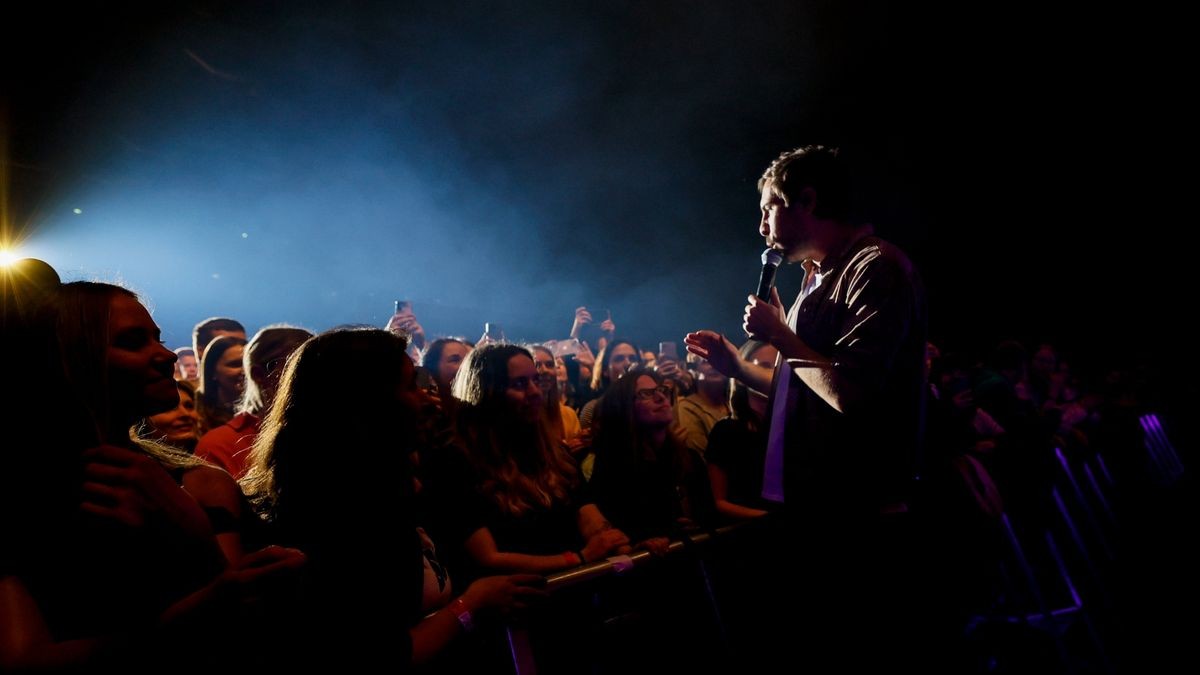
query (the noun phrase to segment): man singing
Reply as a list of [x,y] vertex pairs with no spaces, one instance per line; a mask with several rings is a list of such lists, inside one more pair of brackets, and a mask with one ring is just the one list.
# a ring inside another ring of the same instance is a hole
[[712,331],[691,332],[685,339],[689,351],[707,359],[720,371],[771,397],[763,497],[785,504],[782,536],[805,553],[795,562],[800,582],[785,589],[806,612],[823,616],[810,646],[829,656],[844,655],[848,663],[881,656],[880,650],[904,632],[903,591],[908,566],[907,501],[920,449],[924,397],[923,374],[926,327],[925,299],[916,270],[902,250],[874,236],[871,225],[850,223],[849,175],[834,149],[810,145],[783,154],[770,165],[759,180],[761,218],[758,228],[769,246],[806,269],[801,291],[788,311],[774,288],[770,303],[750,295],[743,319],[746,334],[774,345],[781,353],[773,371],[739,360],[732,342]]

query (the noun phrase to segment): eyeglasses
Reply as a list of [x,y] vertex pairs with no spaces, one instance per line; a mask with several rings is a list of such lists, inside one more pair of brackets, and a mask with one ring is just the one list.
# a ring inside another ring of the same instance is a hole
[[637,400],[647,401],[653,399],[656,393],[662,395],[666,400],[671,400],[672,388],[664,384],[654,388],[640,389],[635,392],[635,396]]
[[264,368],[269,375],[273,375],[277,372],[281,372],[286,364],[288,358],[290,354],[272,359],[265,364]]

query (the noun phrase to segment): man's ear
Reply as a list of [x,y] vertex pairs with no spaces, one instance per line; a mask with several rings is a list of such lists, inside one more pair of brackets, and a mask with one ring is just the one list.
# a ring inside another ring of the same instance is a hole
[[817,198],[815,190],[810,186],[805,186],[799,193],[795,199],[795,203],[806,212],[811,214],[815,209]]

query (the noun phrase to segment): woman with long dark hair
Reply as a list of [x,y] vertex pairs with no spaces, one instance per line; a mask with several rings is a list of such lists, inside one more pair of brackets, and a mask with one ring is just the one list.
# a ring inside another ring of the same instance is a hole
[[616,339],[606,344],[601,351],[592,371],[590,387],[583,392],[586,402],[582,407],[579,415],[582,427],[585,431],[594,431],[595,412],[599,399],[613,383],[620,379],[629,369],[640,365],[640,350],[632,341],[625,339]]
[[453,420],[457,410],[457,400],[452,397],[452,384],[457,373],[472,348],[462,339],[451,337],[444,337],[433,340],[422,352],[420,364],[429,374],[437,388],[440,407],[446,420]]
[[[530,575],[490,577],[476,581],[459,593],[439,562],[433,541],[424,533],[417,511],[413,461],[418,416],[422,405],[405,339],[383,330],[359,329],[328,331],[305,342],[289,360],[273,404],[252,450],[251,467],[241,483],[272,526],[279,542],[302,549],[309,555],[308,582],[299,612],[287,618],[299,633],[296,640],[320,662],[377,667],[381,657],[402,668],[429,660],[465,628],[479,611],[511,608],[542,592],[534,587],[542,578]],[[390,620],[379,621],[379,606],[388,607]],[[382,539],[392,542],[377,549]]]
[[199,409],[202,435],[229,422],[234,417],[236,407],[245,387],[245,375],[243,367],[243,355],[247,340],[236,336],[222,335],[212,340],[205,350],[201,365],[201,377],[199,389]]
[[460,401],[458,428],[478,475],[480,490],[487,505],[486,525],[470,536],[465,545],[472,558],[483,568],[544,573],[568,568],[603,557],[629,543],[623,532],[613,529],[595,505],[581,496],[581,479],[575,465],[544,418],[542,392],[531,352],[520,346],[497,343],[477,347],[459,371],[453,392]]
[[703,462],[695,452],[688,449],[674,423],[671,398],[672,390],[657,373],[639,367],[629,371],[612,385],[600,400],[594,448],[596,459],[590,487],[600,508],[635,541],[654,540],[659,544],[682,529],[711,523],[715,512]]
[[444,399],[449,399],[453,380],[466,357],[471,352],[471,347],[464,341],[458,338],[450,337],[442,337],[431,342],[422,353],[421,360],[422,367],[429,371],[438,387],[439,395]]
[[577,440],[581,434],[581,426],[576,412],[565,404],[560,382],[556,360],[551,350],[543,345],[533,345],[529,347],[534,357],[539,383],[542,393],[544,418],[549,423],[555,434],[571,452],[583,447],[583,443]]

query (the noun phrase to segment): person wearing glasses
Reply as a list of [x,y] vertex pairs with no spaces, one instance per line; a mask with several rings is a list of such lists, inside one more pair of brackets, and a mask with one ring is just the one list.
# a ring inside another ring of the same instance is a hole
[[654,552],[663,552],[672,535],[713,521],[715,508],[703,461],[696,452],[687,447],[680,429],[674,423],[672,389],[657,372],[636,366],[612,384],[600,400],[594,446],[596,460],[590,486],[599,508],[634,541]]
[[[659,373],[637,366],[611,384],[599,403],[595,441],[595,466],[590,485],[598,507],[641,548],[660,556],[667,554],[671,540],[689,541],[691,532],[714,525],[716,510],[702,459],[685,444],[681,430],[674,424],[673,389]],[[638,667],[647,672],[708,672],[713,664],[704,662],[704,649],[664,649],[664,645],[685,645],[712,635],[711,606],[706,607],[705,565],[695,555],[685,555],[667,564],[648,566],[629,578],[625,598],[614,598],[613,615],[638,617],[641,625],[628,631],[636,637],[629,651],[638,655]],[[622,600],[633,607],[621,606]]]
[[223,468],[237,480],[246,474],[251,449],[258,435],[261,419],[273,402],[287,358],[302,344],[313,336],[309,331],[291,326],[276,325],[262,328],[245,347],[243,359],[243,370],[249,376],[235,416],[228,422],[209,431],[200,439],[195,451],[196,456]]

